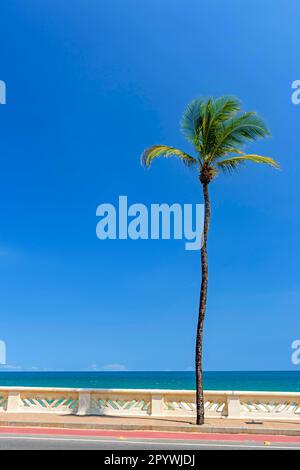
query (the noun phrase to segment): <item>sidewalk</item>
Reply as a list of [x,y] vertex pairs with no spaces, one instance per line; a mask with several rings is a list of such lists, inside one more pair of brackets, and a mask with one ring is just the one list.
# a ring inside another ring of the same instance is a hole
[[100,416],[81,416],[46,414],[24,414],[0,413],[0,427],[46,428],[96,430],[141,431],[175,432],[182,433],[190,433],[241,434],[279,435],[286,436],[300,436],[300,420],[296,422],[291,422],[265,421],[261,424],[254,424],[241,420],[215,419],[207,419],[205,425],[200,427],[195,425],[195,422],[189,419],[161,418],[135,418]]

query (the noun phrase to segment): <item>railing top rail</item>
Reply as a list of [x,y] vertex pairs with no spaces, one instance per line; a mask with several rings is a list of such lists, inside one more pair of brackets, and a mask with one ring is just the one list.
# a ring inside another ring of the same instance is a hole
[[[73,388],[51,387],[20,387],[8,386],[6,387],[0,387],[0,392],[33,392],[44,393],[85,393],[122,394],[127,395],[125,394],[156,395],[167,395],[178,396],[182,395],[195,396],[195,390],[177,390],[155,389],[124,389],[84,388]],[[204,394],[207,396],[228,396],[251,397],[300,397],[300,392],[279,392],[257,391],[237,391],[223,390],[217,391],[205,390]]]

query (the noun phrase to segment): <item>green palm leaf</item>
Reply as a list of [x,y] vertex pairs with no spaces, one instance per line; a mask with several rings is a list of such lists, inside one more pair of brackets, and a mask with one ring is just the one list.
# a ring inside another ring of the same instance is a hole
[[254,141],[260,138],[268,137],[270,133],[263,121],[256,113],[250,112],[251,113],[246,113],[241,116],[234,117],[225,123],[219,131],[219,135],[215,147],[211,153],[212,159],[217,158],[229,152],[231,148],[238,148],[242,146],[247,142]]
[[206,102],[202,128],[201,131],[203,144],[202,148],[202,152],[205,160],[215,147],[216,147],[223,125],[231,119],[240,109],[239,101],[235,98],[226,96],[217,99],[209,98]]
[[213,111],[213,115],[212,122],[215,124],[219,122],[224,122],[232,117],[236,113],[240,110],[240,104],[238,98],[227,96],[225,96],[212,101]]
[[230,172],[235,170],[241,165],[249,161],[259,164],[263,164],[268,165],[279,170],[280,166],[276,161],[271,158],[253,154],[248,154],[250,155],[246,155],[235,157],[233,157],[217,162],[217,167],[225,172]]
[[199,128],[201,127],[201,123],[203,118],[203,103],[200,99],[196,99],[189,103],[184,112],[181,121],[181,130],[184,135],[189,142],[196,147],[199,147],[200,143],[200,137]]
[[176,148],[164,145],[156,145],[147,149],[142,153],[141,157],[141,161],[144,166],[150,167],[152,162],[155,158],[162,157],[168,158],[171,157],[177,157],[183,161],[186,165],[190,166],[196,164],[197,160],[191,156],[184,152]]

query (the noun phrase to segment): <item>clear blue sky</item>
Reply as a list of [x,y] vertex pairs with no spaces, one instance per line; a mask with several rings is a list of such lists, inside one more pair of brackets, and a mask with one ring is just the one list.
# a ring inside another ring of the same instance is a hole
[[212,187],[213,215],[209,247],[210,263],[210,285],[205,347],[205,368],[211,370],[290,369],[291,341],[300,337],[299,236],[300,107],[291,104],[291,82],[299,78],[299,1],[252,0],[248,5],[238,0],[144,0],[42,0],[1,2],[0,61],[0,79],[7,82],[7,106],[0,106],[1,165],[0,178],[0,337],[7,342],[9,364],[22,368],[67,369],[103,368],[109,364],[118,364],[130,370],[184,370],[193,366],[195,333],[200,273],[199,252],[186,252],[181,241],[100,241],[95,237],[96,207],[103,202],[116,202],[119,195],[127,194],[130,202],[167,202],[194,203],[203,201],[197,179],[177,162],[160,161],[148,172],[140,167],[139,156],[144,147],[156,143],[164,143],[190,150],[179,131],[179,120],[185,105],[196,96],[231,94],[240,97],[246,110],[257,110],[266,120],[273,134],[273,139],[251,146],[251,150],[277,158],[282,165],[282,172],[250,166],[237,176],[220,177]]

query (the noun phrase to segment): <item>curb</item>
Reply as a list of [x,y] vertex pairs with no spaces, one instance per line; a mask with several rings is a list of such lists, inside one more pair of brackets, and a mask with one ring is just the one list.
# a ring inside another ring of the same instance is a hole
[[45,422],[41,423],[26,421],[1,421],[0,425],[0,429],[6,427],[31,428],[39,428],[81,430],[101,430],[124,431],[154,431],[165,432],[188,433],[215,434],[239,434],[262,435],[285,436],[300,436],[300,428],[296,429],[286,429],[263,428],[239,427],[198,426],[186,426],[182,425],[178,426],[170,425],[163,426],[151,425],[142,425],[124,424],[120,425],[108,424],[68,423],[61,423]]

